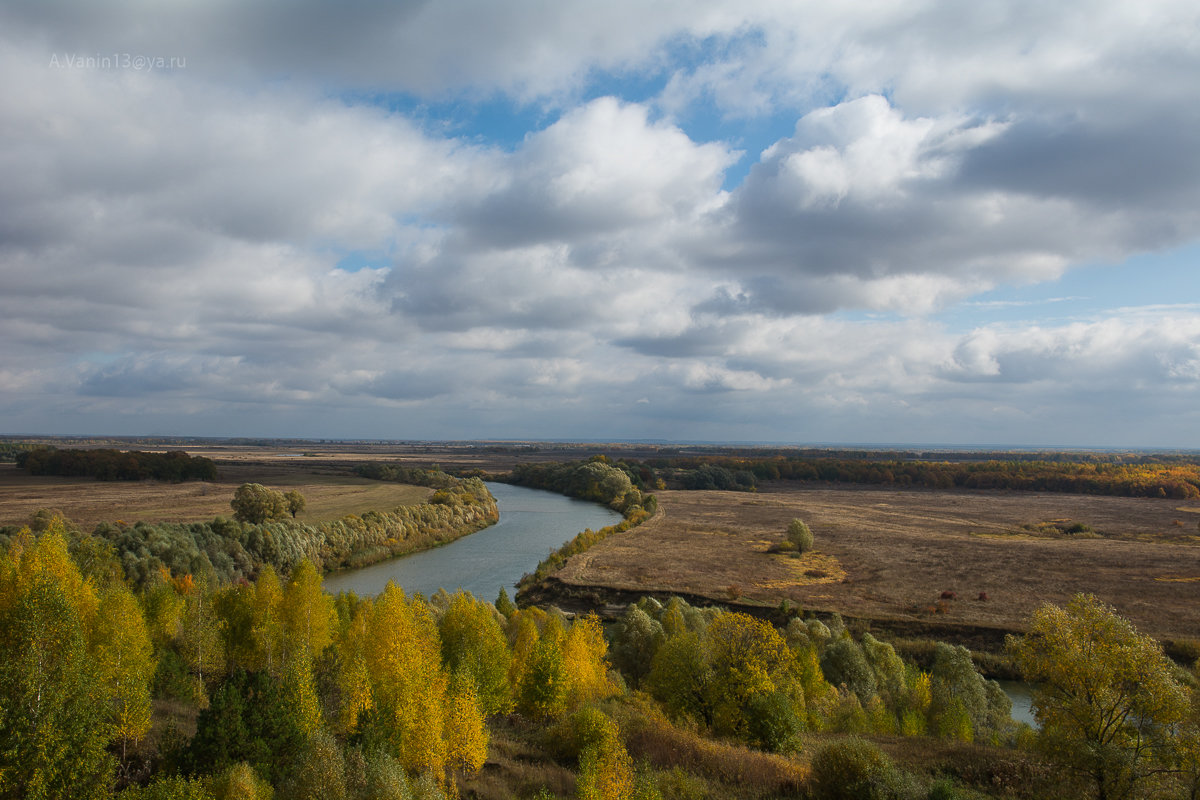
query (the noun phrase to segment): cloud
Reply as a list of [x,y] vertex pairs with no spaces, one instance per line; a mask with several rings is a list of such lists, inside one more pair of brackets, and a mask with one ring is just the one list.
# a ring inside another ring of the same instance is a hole
[[[1139,403],[1175,427],[1192,419],[1200,372],[1193,312],[1176,308],[1110,310],[1085,320],[947,331],[928,316],[998,287],[1051,280],[1080,264],[1177,246],[1200,237],[1200,127],[1195,116],[1195,10],[1186,4],[1093,2],[1067,9],[1031,3],[807,4],[802,12],[772,3],[607,4],[582,8],[547,2],[351,4],[333,12],[316,3],[136,5],[8,3],[0,11],[0,274],[1,412],[22,430],[157,424],[208,433],[265,424],[264,434],[393,435],[399,422],[428,435],[652,436],[656,438],[893,439],[898,429],[918,438],[1113,436]],[[483,100],[508,108],[536,107],[538,126],[500,143],[475,130],[456,139],[453,107]],[[186,56],[186,67],[169,70],[52,66],[52,55],[112,53]],[[742,126],[785,130],[747,152]],[[1138,421],[1130,438],[1168,430],[1167,422]],[[747,177],[730,181],[739,158],[750,163]]]
[[623,103],[612,97],[603,97],[571,111],[544,130],[531,134],[507,165],[502,187],[481,196],[456,218],[482,243],[501,247],[548,241],[585,241],[603,234],[627,235],[639,229],[685,222],[714,200],[726,169],[736,158],[721,144],[696,144],[675,125],[649,122],[647,107]]

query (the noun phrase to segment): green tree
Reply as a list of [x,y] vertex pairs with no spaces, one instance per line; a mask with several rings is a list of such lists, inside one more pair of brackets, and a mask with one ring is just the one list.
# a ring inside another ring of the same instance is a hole
[[1008,646],[1025,678],[1034,684],[1033,709],[1040,726],[1039,741],[1047,755],[1091,785],[1095,798],[1106,800],[1131,796],[1150,773],[1162,767],[1169,754],[1170,732],[1187,714],[1186,697],[1174,674],[1172,665],[1154,639],[1139,634],[1131,623],[1117,615],[1113,609],[1090,595],[1076,595],[1065,608],[1047,604],[1035,612],[1027,635],[1009,639]]
[[706,724],[712,724],[712,710],[709,704],[710,686],[713,680],[712,670],[708,662],[701,636],[695,632],[684,630],[667,637],[654,656],[646,683],[651,694],[664,705],[672,716],[686,718]]
[[989,700],[985,680],[977,671],[966,647],[937,643],[934,662],[931,674],[931,703],[929,711],[932,731],[940,736],[972,742],[977,734],[985,728],[988,720]]
[[284,519],[287,515],[289,510],[288,502],[283,494],[257,483],[247,483],[238,487],[230,504],[236,520],[258,525],[270,520]]
[[283,494],[287,510],[293,519],[296,518],[297,514],[306,508],[306,499],[298,490],[289,490]]
[[510,617],[515,613],[517,609],[515,605],[511,600],[505,588],[501,587],[496,601],[494,605],[497,611],[506,619]]
[[550,617],[531,651],[517,690],[518,708],[524,715],[536,720],[560,717],[567,708],[571,677],[568,672],[563,650],[566,636],[557,617]]
[[293,759],[304,749],[306,737],[284,685],[278,680],[263,672],[251,674],[239,670],[223,682],[213,693],[211,704],[199,714],[195,736],[191,740],[185,760],[194,772],[212,773],[222,771],[240,762],[247,762],[257,771],[277,782],[289,774]]
[[[160,775],[145,787],[130,787],[116,796],[121,800],[225,800],[229,796],[217,797],[208,789],[205,782],[198,778],[189,778],[177,775],[164,777]],[[265,798],[242,794],[236,796],[241,800],[268,800],[270,795]]]
[[465,672],[474,681],[477,694],[485,714],[505,713],[511,710],[513,703],[507,677],[510,664],[510,654],[503,630],[496,618],[496,613],[488,604],[477,601],[467,593],[457,592],[452,596],[449,606],[440,618],[439,627],[443,663],[450,673]]
[[649,673],[654,655],[665,639],[662,625],[636,604],[630,604],[614,633],[612,655],[614,664],[631,682],[634,687],[639,686]]
[[827,681],[834,686],[843,686],[856,695],[861,703],[865,703],[878,692],[875,674],[861,646],[847,633],[844,633],[825,647],[820,662],[822,671]]
[[226,664],[224,645],[221,634],[220,623],[215,610],[212,596],[205,584],[187,586],[179,636],[179,650],[194,679],[194,697],[201,701],[207,696],[207,691],[224,670]]
[[812,549],[814,544],[814,538],[812,532],[806,523],[799,519],[793,519],[789,524],[787,530],[787,538],[796,548],[801,553],[806,552]]
[[346,766],[342,750],[336,739],[326,732],[321,732],[312,738],[297,756],[296,767],[291,778],[280,791],[284,796],[298,800],[347,800]]

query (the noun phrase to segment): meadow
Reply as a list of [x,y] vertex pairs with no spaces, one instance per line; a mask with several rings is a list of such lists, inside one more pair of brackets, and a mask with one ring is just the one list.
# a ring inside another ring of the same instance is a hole
[[[659,515],[627,533],[606,539],[573,560],[555,576],[575,598],[599,589],[670,594],[775,606],[785,599],[791,606],[863,619],[939,628],[974,626],[1014,632],[1022,630],[1033,611],[1046,602],[1062,604],[1077,592],[1093,593],[1133,621],[1139,630],[1163,640],[1193,639],[1200,633],[1200,609],[1194,601],[1200,577],[1200,504],[1167,499],[1107,497],[1019,492],[943,491],[812,487],[769,486],[756,493],[717,491],[658,491]],[[801,556],[769,553],[793,518],[805,519],[817,537],[814,550]],[[1080,523],[1084,530],[1065,533]]]

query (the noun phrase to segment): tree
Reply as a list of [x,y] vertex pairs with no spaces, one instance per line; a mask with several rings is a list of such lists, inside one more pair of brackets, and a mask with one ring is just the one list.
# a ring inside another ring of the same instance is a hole
[[843,686],[858,697],[861,703],[865,703],[878,692],[875,674],[861,646],[852,639],[847,632],[825,647],[820,660],[821,669],[829,683],[836,686]]
[[566,636],[557,617],[550,617],[532,649],[517,689],[518,711],[535,720],[561,717],[567,708],[571,677],[568,673],[563,651]]
[[[273,791],[269,783],[260,777],[247,762],[239,762],[215,778],[209,780],[216,800],[272,800]],[[179,800],[190,799],[190,795],[180,793]],[[176,795],[172,794],[167,797],[174,800]]]
[[251,674],[238,669],[215,690],[209,707],[201,711],[198,717],[196,734],[189,743],[186,760],[194,772],[219,772],[239,762],[247,762],[257,771],[277,781],[286,776],[295,757],[305,746],[306,738],[285,687],[278,680],[263,672]]
[[321,732],[312,738],[297,756],[296,769],[280,794],[298,800],[346,800],[346,767],[341,747],[333,736],[325,732]]
[[220,622],[213,606],[212,597],[207,586],[185,582],[182,587],[185,593],[185,599],[179,636],[179,650],[194,679],[193,696],[202,702],[207,695],[207,687],[213,683],[226,664],[224,646],[220,629]]
[[[709,700],[712,711],[713,728],[717,733],[733,735],[753,741],[760,736],[755,730],[774,725],[774,721],[760,720],[759,716],[764,713],[777,718],[784,705],[790,704],[790,713],[783,717],[797,717],[804,712],[804,698],[798,684],[795,658],[782,637],[770,624],[739,613],[727,613],[719,616],[708,627],[705,646],[712,671]],[[779,692],[783,697],[767,698]]]
[[306,505],[306,500],[302,494],[296,490],[288,490],[283,496],[287,510],[293,519],[296,518],[297,514],[305,509]]
[[789,524],[787,530],[787,540],[796,546],[797,551],[802,553],[811,550],[814,544],[814,538],[812,532],[809,528],[806,523],[799,519],[793,519]]
[[593,613],[575,620],[568,631],[562,647],[564,666],[569,676],[568,702],[573,705],[591,702],[609,697],[619,691],[608,676],[609,665],[606,656],[608,646],[599,620]]
[[708,700],[710,694],[709,687],[713,680],[712,670],[707,660],[702,639],[698,633],[685,630],[674,635],[668,636],[653,657],[649,674],[646,679],[647,688],[655,698],[664,704],[672,716],[686,718],[707,724],[712,723],[712,713]]
[[123,585],[115,585],[104,592],[100,599],[96,622],[92,631],[90,650],[110,699],[111,719],[122,745],[122,759],[126,754],[127,743],[139,741],[149,731],[151,723],[151,705],[150,684],[155,668],[153,650],[142,613],[133,594]]
[[385,748],[411,773],[429,770],[440,776],[444,774],[448,755],[444,729],[447,680],[441,665],[441,651],[436,624],[428,606],[418,599],[409,602],[401,589],[390,582],[372,604],[363,649],[366,672],[370,682],[371,709],[364,744],[377,744]]
[[258,666],[273,674],[278,674],[284,646],[284,629],[280,613],[283,591],[276,572],[270,564],[266,564],[261,569],[254,585],[252,621],[252,633],[259,662]]
[[508,646],[494,610],[488,604],[477,601],[468,593],[458,592],[452,596],[449,606],[439,621],[442,661],[450,673],[465,672],[473,681],[481,705],[485,714],[506,713],[512,709],[513,703],[507,677],[510,663]]
[[635,604],[630,604],[614,634],[612,654],[615,666],[628,678],[635,687],[641,684],[649,673],[653,657],[664,640],[665,635],[661,624]]
[[460,769],[471,774],[480,770],[486,761],[489,738],[488,731],[472,677],[460,671],[451,678],[445,703],[445,729],[447,740],[447,764],[449,769]]
[[247,483],[238,487],[230,504],[236,520],[258,525],[271,520],[283,519],[289,511],[289,506],[284,494],[257,483]]
[[1026,679],[1034,684],[1033,709],[1041,728],[1038,741],[1049,756],[1091,785],[1098,800],[1131,796],[1138,783],[1159,767],[1168,754],[1170,730],[1187,714],[1186,697],[1174,676],[1171,663],[1154,640],[1137,632],[1131,623],[1091,595],[1076,595],[1064,609],[1047,603],[1035,613],[1026,636],[1008,639],[1008,646]]
[[331,641],[336,614],[333,599],[322,589],[322,578],[312,563],[306,559],[296,566],[284,591],[280,606],[280,614],[283,625],[284,639],[288,659],[299,657],[300,651],[306,650],[313,659],[318,658]]
[[[107,797],[112,761],[104,749],[112,733],[104,703],[95,701],[105,693],[92,661],[87,657],[83,635],[76,610],[64,592],[51,581],[42,580],[15,595],[14,601],[0,612],[0,734],[0,798],[12,798]],[[11,581],[0,581],[0,593],[8,597],[13,587]]]

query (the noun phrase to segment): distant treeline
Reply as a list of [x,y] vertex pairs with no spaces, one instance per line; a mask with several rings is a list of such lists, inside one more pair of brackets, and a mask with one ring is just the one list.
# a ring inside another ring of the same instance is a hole
[[[450,480],[450,485],[438,491],[424,504],[347,516],[335,521],[312,524],[290,520],[252,524],[221,517],[206,522],[190,523],[108,522],[99,524],[90,535],[74,530],[72,552],[83,561],[98,559],[119,563],[126,579],[138,586],[145,586],[165,569],[175,576],[186,575],[223,584],[253,579],[265,564],[286,575],[305,559],[325,571],[357,567],[446,542],[494,523],[499,517],[495,501],[479,479]],[[52,524],[54,515],[44,511],[33,525],[35,532]],[[11,526],[0,529],[0,547],[19,530]]]
[[665,488],[753,490],[762,481],[788,481],[951,489],[1011,490],[1184,499],[1200,497],[1200,463],[1172,457],[1154,457],[1143,462],[1109,461],[1001,460],[962,462],[796,456],[775,456],[763,458],[709,456],[666,458],[616,463],[640,485]]
[[182,451],[173,451],[162,453],[108,449],[71,449],[63,450],[51,447],[38,447],[20,451],[15,454],[16,464],[31,475],[49,475],[67,477],[89,477],[105,481],[133,481],[150,479],[173,482],[196,480],[210,481],[217,479],[216,463],[205,457],[194,457]]
[[20,454],[26,452],[35,446],[27,443],[4,442],[0,442],[0,462],[15,462]]

